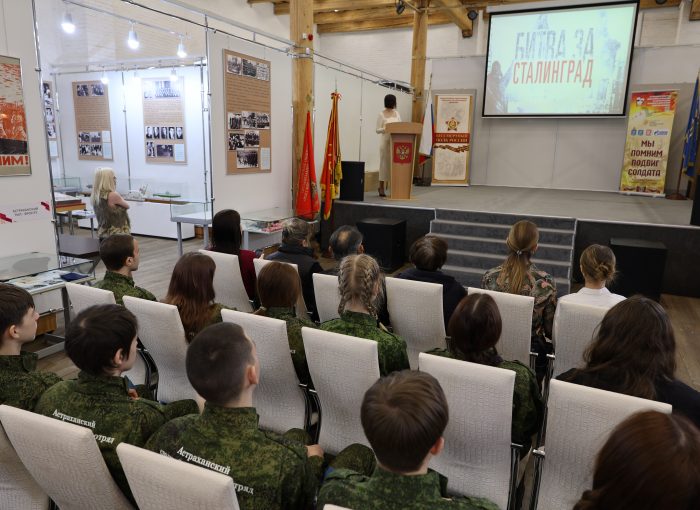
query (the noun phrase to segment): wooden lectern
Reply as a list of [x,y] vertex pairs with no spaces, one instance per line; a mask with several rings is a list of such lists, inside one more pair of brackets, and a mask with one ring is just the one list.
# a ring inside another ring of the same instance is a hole
[[390,133],[390,166],[390,191],[389,198],[395,200],[407,200],[411,198],[413,171],[417,149],[417,135],[421,134],[423,126],[419,123],[405,122],[394,122],[385,125],[386,133]]

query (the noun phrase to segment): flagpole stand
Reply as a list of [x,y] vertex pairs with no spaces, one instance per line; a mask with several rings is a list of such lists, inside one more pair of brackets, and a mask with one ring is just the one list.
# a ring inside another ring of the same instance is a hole
[[678,180],[677,181],[676,192],[668,195],[667,194],[665,198],[671,200],[687,200],[686,196],[685,196],[678,191],[680,191],[680,187],[681,179],[683,174],[682,170],[679,170]]

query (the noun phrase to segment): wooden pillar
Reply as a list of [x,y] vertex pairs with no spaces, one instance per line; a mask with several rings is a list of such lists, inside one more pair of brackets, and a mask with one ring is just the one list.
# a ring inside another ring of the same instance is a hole
[[293,132],[292,202],[295,206],[298,178],[297,178],[302,156],[307,112],[313,112],[314,102],[313,61],[313,42],[303,38],[303,34],[313,34],[313,0],[290,0],[290,38],[295,44],[292,69]]
[[[422,122],[424,111],[424,92],[427,42],[428,16],[427,8],[430,0],[418,0],[415,4],[420,10],[414,13],[411,76],[411,85],[414,91],[411,120],[413,122]],[[417,164],[418,158],[416,158],[416,164],[414,168],[414,176],[417,176]],[[416,139],[417,147],[420,143],[420,134]]]

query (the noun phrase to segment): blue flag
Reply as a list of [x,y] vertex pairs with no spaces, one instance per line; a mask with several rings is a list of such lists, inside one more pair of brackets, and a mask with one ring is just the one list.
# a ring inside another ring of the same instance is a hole
[[700,126],[700,105],[699,88],[700,74],[695,85],[688,123],[685,135],[682,163],[681,169],[687,176],[692,177],[696,175],[696,168],[695,170],[698,146],[698,138]]

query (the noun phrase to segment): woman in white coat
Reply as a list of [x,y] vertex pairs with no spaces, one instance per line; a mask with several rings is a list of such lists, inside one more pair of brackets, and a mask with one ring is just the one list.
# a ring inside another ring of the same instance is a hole
[[385,186],[390,186],[391,150],[390,136],[386,131],[386,124],[394,122],[401,122],[401,118],[396,108],[396,96],[389,94],[384,97],[384,110],[378,114],[376,128],[376,132],[382,135],[380,146],[379,188],[378,193],[380,197],[385,197]]

